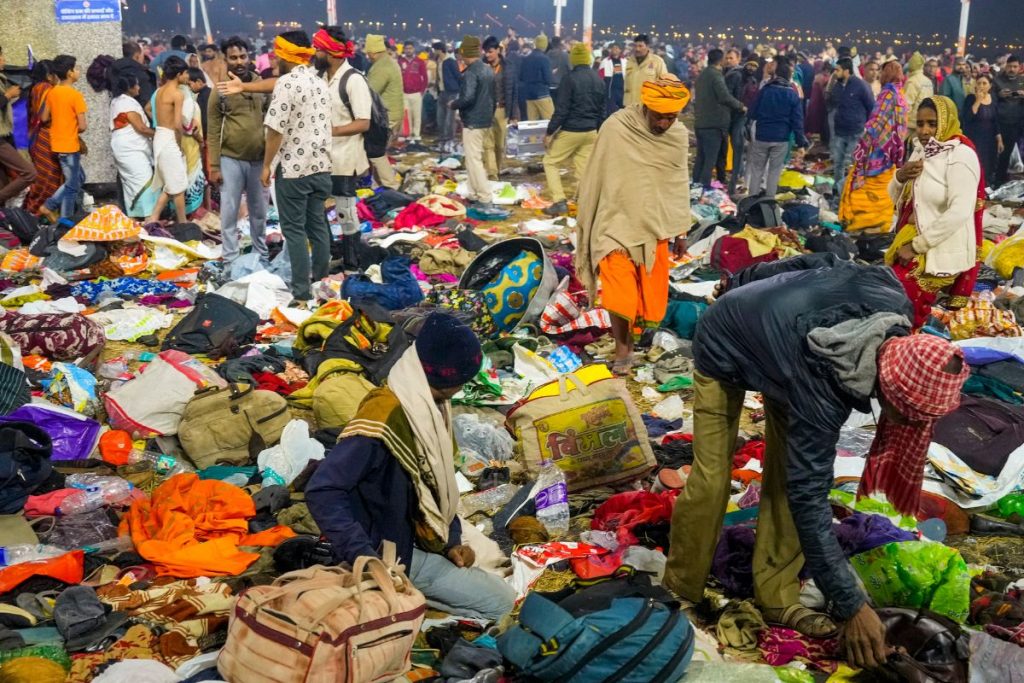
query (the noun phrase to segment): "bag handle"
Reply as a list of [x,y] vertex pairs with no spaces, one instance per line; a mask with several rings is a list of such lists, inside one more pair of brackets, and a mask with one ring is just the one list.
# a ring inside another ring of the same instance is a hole
[[[368,590],[379,589],[383,595],[392,613],[399,610],[398,595],[387,567],[380,559],[370,556],[362,556],[357,559],[353,568],[352,576],[355,582],[350,591],[324,603],[311,614],[307,623],[315,626],[320,621],[350,599],[354,598],[358,605],[358,619],[362,623],[364,615],[364,592]],[[362,577],[369,571],[371,578],[363,581]],[[404,574],[398,577],[407,582]],[[310,626],[306,628],[313,630]]]
[[589,391],[586,384],[574,373],[570,372],[558,376],[560,400],[563,402],[570,400],[569,391],[567,380],[570,379],[573,381],[574,387],[584,397],[588,395]]
[[[319,623],[331,613],[350,600],[355,599],[358,605],[358,621],[363,622],[363,603],[362,594],[363,590],[371,590],[378,585],[375,578],[366,580],[350,586],[346,586],[344,591],[322,604],[310,614],[303,627],[308,631],[315,632]],[[393,612],[395,608],[389,603]]]

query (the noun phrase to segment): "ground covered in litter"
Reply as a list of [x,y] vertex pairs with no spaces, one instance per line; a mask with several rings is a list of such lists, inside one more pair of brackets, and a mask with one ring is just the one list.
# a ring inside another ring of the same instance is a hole
[[[239,594],[331,558],[304,500],[304,486],[368,391],[386,378],[388,355],[414,336],[416,322],[435,309],[454,313],[478,332],[486,364],[454,400],[462,518],[470,525],[479,567],[506,578],[521,598],[536,592],[555,601],[619,581],[657,591],[669,549],[669,518],[693,457],[692,335],[720,274],[710,256],[720,238],[745,241],[750,262],[821,250],[871,262],[880,259],[878,236],[847,236],[827,206],[833,188],[826,155],[820,151],[785,173],[778,202],[791,218],[782,226],[723,228],[738,207],[723,189],[692,188],[693,226],[687,257],[672,268],[672,300],[666,321],[640,339],[633,375],[615,380],[603,362],[612,355],[608,313],[589,302],[573,271],[573,217],[548,218],[539,158],[511,162],[495,184],[492,208],[468,207],[458,199],[466,181],[459,156],[440,156],[426,148],[396,150],[401,191],[360,189],[360,272],[344,274],[340,251],[311,302],[292,301],[287,284],[290,269],[277,230],[270,230],[271,267],[247,255],[226,269],[219,259],[219,217],[214,209],[148,233],[109,203],[85,211],[66,235],[41,225],[35,247],[11,244],[0,260],[0,468],[17,460],[24,468],[16,483],[0,469],[0,681],[219,680],[216,665]],[[924,499],[917,518],[902,517],[882,501],[853,499],[873,433],[873,417],[856,414],[842,432],[831,500],[842,545],[875,606],[931,610],[971,657],[972,680],[1009,680],[1024,660],[1024,339],[1024,289],[1012,287],[1013,264],[1024,264],[1023,182],[1003,187],[986,213],[987,263],[969,307],[935,325],[962,347],[996,350],[1001,360],[974,365],[968,392],[1004,419],[998,450],[988,440],[958,450],[937,441],[929,450]],[[693,627],[693,654],[685,680],[856,681],[837,639],[814,640],[767,623],[753,602],[751,557],[758,510],[764,426],[762,397],[746,395],[728,512],[703,602],[682,606]],[[495,637],[523,619],[522,604],[496,625],[428,610],[403,680],[498,681],[516,671],[496,650]],[[539,432],[534,423],[585,387],[622,410],[572,416]],[[576,432],[573,424],[636,436],[624,453]],[[521,305],[511,312],[486,297],[497,285],[522,287]],[[509,266],[538,266],[535,281],[501,285]],[[966,431],[994,438],[990,423],[965,410]],[[800,600],[824,608],[822,595],[808,580]],[[558,467],[544,466],[545,443],[558,451]]]

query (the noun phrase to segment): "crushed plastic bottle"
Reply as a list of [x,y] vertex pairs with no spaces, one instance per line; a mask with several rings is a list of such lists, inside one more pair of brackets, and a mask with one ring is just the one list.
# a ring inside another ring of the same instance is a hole
[[[135,449],[129,456],[128,465],[149,465],[146,469],[150,469],[160,476],[169,477],[182,473],[190,473],[195,471],[191,465],[173,456],[151,451]],[[143,470],[133,468],[134,472]]]
[[557,538],[563,536],[568,532],[570,516],[568,504],[567,487],[564,474],[560,468],[551,461],[545,461],[542,465],[534,489],[537,512],[536,517],[544,526],[552,538]]
[[26,562],[49,559],[65,554],[68,550],[45,544],[16,544],[14,545],[0,547],[0,566],[9,566]]
[[90,474],[75,474],[67,477],[66,484],[69,488],[80,489],[63,500],[57,511],[59,515],[70,515],[93,511],[106,505],[119,506],[128,504],[132,497],[132,486],[128,481],[115,476],[106,476]]

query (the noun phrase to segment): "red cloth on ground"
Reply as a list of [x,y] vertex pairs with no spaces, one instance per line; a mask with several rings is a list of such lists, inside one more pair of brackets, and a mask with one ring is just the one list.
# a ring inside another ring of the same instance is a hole
[[631,530],[639,525],[665,522],[671,519],[673,507],[679,490],[673,490],[660,493],[653,493],[646,491],[623,492],[612,496],[595,510],[590,527],[595,530],[614,531],[619,544],[625,546],[638,544],[638,540]]
[[287,396],[306,385],[300,382],[296,383],[289,383],[271,372],[253,372],[252,376],[257,383],[257,389],[271,391],[279,394],[283,396]]
[[70,488],[60,489],[39,495],[31,495],[29,496],[24,509],[24,514],[28,517],[48,516],[57,514],[57,509],[68,496],[79,491],[78,489]]
[[752,458],[762,462],[764,458],[765,444],[764,439],[751,439],[736,451],[733,457],[733,468],[743,468]]
[[356,205],[357,215],[360,221],[376,221],[376,217],[372,210],[367,206],[363,200],[359,200]]
[[432,211],[425,206],[415,202],[408,205],[397,214],[394,221],[394,229],[403,229],[427,227],[433,227],[442,224],[448,219]]
[[839,664],[839,643],[838,638],[821,639],[811,638],[791,629],[775,626],[770,626],[761,631],[758,637],[760,648],[766,662],[773,666],[784,666],[797,659],[827,673],[835,673]]

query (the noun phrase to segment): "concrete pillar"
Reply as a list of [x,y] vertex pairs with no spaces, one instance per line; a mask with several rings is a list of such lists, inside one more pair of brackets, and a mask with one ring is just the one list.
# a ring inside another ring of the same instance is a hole
[[88,108],[87,118],[88,128],[83,137],[90,151],[83,159],[88,184],[115,182],[116,178],[110,147],[109,114],[110,92],[94,92],[84,76],[96,56],[103,54],[121,58],[122,29],[120,20],[89,23],[57,23],[54,0],[2,0],[3,19],[0,23],[0,42],[9,65],[27,65],[27,50],[30,45],[36,59],[52,59],[58,54],[68,54],[76,57],[82,73],[77,87],[84,95]]

